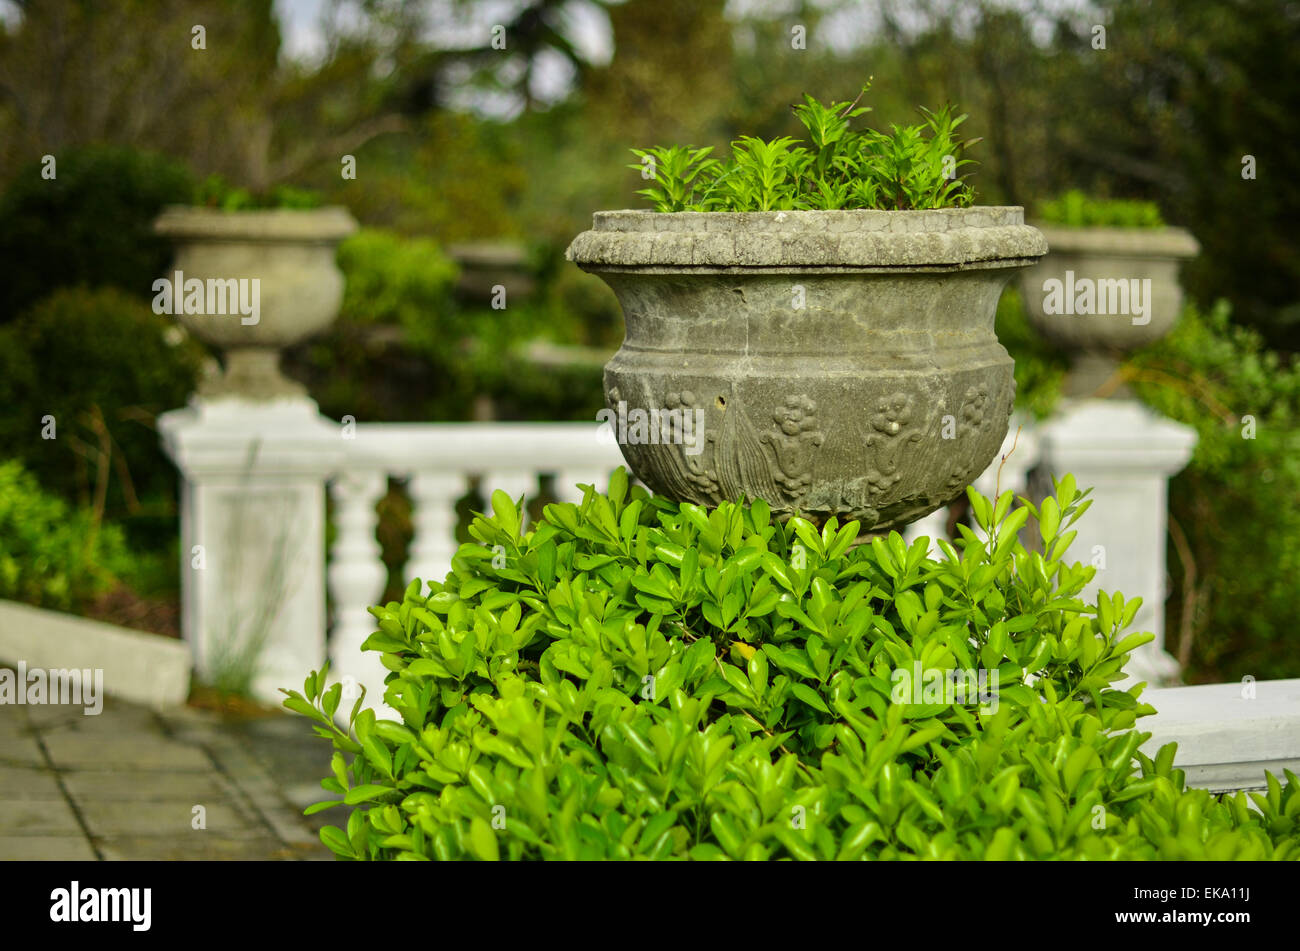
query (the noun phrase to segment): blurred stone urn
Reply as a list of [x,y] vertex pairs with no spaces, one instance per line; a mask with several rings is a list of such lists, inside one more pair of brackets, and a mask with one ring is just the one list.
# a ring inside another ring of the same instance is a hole
[[258,401],[304,396],[304,388],[283,376],[279,368],[279,351],[324,329],[337,318],[345,280],[334,259],[338,243],[357,229],[356,220],[343,208],[253,210],[230,212],[200,207],[170,206],[155,220],[154,231],[171,238],[177,247],[172,272],[155,285],[154,309],[173,314],[193,334],[222,351],[225,372],[199,387],[204,397],[235,396]]
[[1039,231],[1025,225],[1019,206],[924,211],[800,211],[741,213],[600,212],[570,246],[567,257],[614,289],[626,318],[626,339],[603,371],[609,420],[632,471],[657,494],[709,506],[741,497],[764,499],[778,516],[857,519],[866,533],[910,523],[951,500],[985,469],[1001,447],[1014,397],[1013,361],[993,334],[998,296],[1015,270],[1036,262],[1048,249]]
[[[1067,397],[1089,397],[1114,376],[1125,353],[1160,340],[1173,326],[1180,315],[1183,295],[1178,279],[1179,263],[1198,254],[1199,245],[1185,229],[1081,228],[1039,226],[1051,249],[1047,257],[1020,274],[1020,285],[1027,315],[1037,331],[1072,354],[1072,365],[1064,384]],[[1127,387],[1120,385],[1110,395],[1127,395]]]

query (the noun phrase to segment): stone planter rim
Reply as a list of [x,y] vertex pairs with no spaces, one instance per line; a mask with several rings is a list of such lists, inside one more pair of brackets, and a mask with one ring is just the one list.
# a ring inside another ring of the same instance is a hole
[[593,228],[575,237],[565,256],[588,271],[664,268],[712,271],[823,268],[839,270],[868,269],[951,269],[1016,266],[1033,262],[1047,253],[1048,245],[1038,229],[1024,224],[1021,206],[980,206],[969,208],[914,211],[884,211],[874,210],[664,213],[644,210],[601,211],[593,216]]
[[1147,258],[1188,259],[1196,256],[1200,250],[1199,242],[1185,229],[1173,226],[1153,229],[1105,227],[1069,227],[1030,222],[1044,235],[1052,252],[1064,254],[1080,254]]
[[167,205],[154,222],[154,232],[181,242],[207,241],[252,242],[297,242],[319,244],[335,243],[356,232],[359,225],[347,209],[341,206],[328,206],[310,209],[257,209],[230,211],[199,206]]

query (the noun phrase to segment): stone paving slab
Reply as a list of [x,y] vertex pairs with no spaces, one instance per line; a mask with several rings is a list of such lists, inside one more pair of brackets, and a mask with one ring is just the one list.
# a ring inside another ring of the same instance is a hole
[[[209,837],[265,839],[267,832],[258,818],[233,803],[144,802],[91,800],[78,802],[79,814],[93,837],[126,836],[163,836],[186,840],[199,840]],[[193,822],[200,817],[205,828],[194,829]],[[193,805],[202,805],[203,812],[195,815]]]
[[64,799],[64,794],[59,785],[56,772],[36,766],[14,766],[0,765],[0,799],[12,801],[17,800],[45,800],[60,801]]
[[181,861],[202,860],[241,861],[293,860],[308,857],[288,847],[248,838],[236,839],[211,835],[189,839],[179,839],[173,836],[125,836],[96,840],[96,846],[106,861]]
[[72,808],[66,801],[38,800],[10,800],[0,799],[0,836],[73,836],[82,834],[82,829]]
[[146,742],[139,734],[91,735],[79,732],[52,731],[41,736],[52,765],[58,769],[110,766],[123,768],[163,769],[185,771],[210,771],[213,767],[211,760],[202,750],[186,744],[170,741],[161,735],[147,736]]
[[[329,745],[311,735],[310,727],[301,718],[273,715],[262,718],[277,723],[269,734],[209,711],[181,707],[159,713],[109,697],[99,715],[88,717],[80,707],[0,705],[0,860],[333,860],[315,833],[321,823],[307,819],[285,792],[328,774]],[[205,828],[194,829],[194,806],[203,806]]]
[[44,766],[46,761],[34,735],[16,731],[0,735],[0,764],[15,766]]
[[0,835],[0,860],[13,861],[94,861],[97,857],[88,840],[79,834],[74,836],[12,836]]
[[[152,802],[161,801],[180,801],[196,804],[229,800],[236,795],[236,787],[224,776],[213,771],[192,772],[173,772],[162,770],[134,770],[79,769],[62,771],[60,775],[64,786],[73,798],[81,800]],[[3,770],[0,770],[0,789],[3,789]]]

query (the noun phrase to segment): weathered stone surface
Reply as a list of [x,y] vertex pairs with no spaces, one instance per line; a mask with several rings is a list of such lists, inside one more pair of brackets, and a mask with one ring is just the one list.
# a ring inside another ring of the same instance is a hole
[[1010,207],[899,212],[872,211],[711,213],[597,212],[593,229],[577,236],[567,252],[568,258],[585,267],[686,267],[697,261],[719,267],[801,268],[810,267],[881,267],[963,265],[1020,258],[1029,264],[1047,251],[1039,231],[1023,224],[1022,209]]
[[[208,835],[220,838],[265,838],[268,832],[255,818],[244,814],[232,804],[201,799],[193,801],[130,801],[89,799],[78,804],[83,819],[92,836],[120,835],[125,836],[173,836],[179,839],[191,838],[198,839]],[[193,829],[194,816],[193,807],[197,805],[203,806],[204,829]]]
[[45,769],[32,766],[10,766],[0,765],[0,794],[7,800],[47,800],[56,801],[64,798],[54,773]]
[[[709,505],[743,496],[767,500],[777,514],[859,519],[865,532],[893,528],[925,515],[959,494],[992,460],[1003,440],[1014,394],[1011,360],[992,332],[999,293],[1015,269],[1036,261],[1048,249],[1039,232],[1024,225],[1020,207],[913,212],[849,211],[668,215],[630,211],[596,213],[594,228],[575,238],[567,257],[604,279],[618,295],[627,323],[626,340],[604,371],[608,406],[703,413],[703,436],[695,448],[672,442],[623,440],[623,454],[641,481],[667,497]],[[659,231],[662,216],[689,230]]]
[[81,834],[81,827],[66,800],[14,800],[0,799],[0,836],[21,836],[30,835],[53,836],[73,836]]
[[44,765],[44,758],[37,743],[31,735],[16,730],[0,732],[0,761],[8,765],[31,765],[40,766]]
[[84,769],[68,770],[62,774],[62,780],[70,795],[77,801],[97,800],[101,802],[124,801],[142,802],[171,801],[188,801],[191,805],[232,798],[235,794],[233,785],[224,777],[213,771],[194,772],[190,771],[120,769]]
[[161,769],[202,771],[211,769],[212,763],[201,750],[169,740],[157,734],[147,742],[142,742],[140,735],[115,736],[70,732],[47,734],[43,739],[51,760],[57,768],[93,768],[105,763],[136,769]]

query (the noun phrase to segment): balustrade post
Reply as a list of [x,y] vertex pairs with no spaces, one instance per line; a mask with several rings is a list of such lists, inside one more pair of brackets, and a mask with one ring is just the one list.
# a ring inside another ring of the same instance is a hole
[[196,398],[189,407],[164,414],[158,419],[164,447],[183,475],[181,503],[182,634],[194,654],[196,676],[204,683],[225,683],[233,689],[246,689],[258,700],[279,704],[281,687],[299,687],[309,670],[318,669],[325,658],[325,483],[342,453],[339,425],[320,416],[310,399],[254,401],[228,397],[219,399]]
[[1094,601],[1097,590],[1120,591],[1128,598],[1143,598],[1131,630],[1154,632],[1155,640],[1132,653],[1126,673],[1158,685],[1174,681],[1180,672],[1176,660],[1164,650],[1164,607],[1166,592],[1167,480],[1186,466],[1197,440],[1193,428],[1162,418],[1136,401],[1088,399],[1068,404],[1060,415],[1042,426],[1041,435],[1045,464],[1056,477],[1072,472],[1080,489],[1091,488],[1093,504],[1075,527],[1078,533],[1069,557],[1097,567],[1096,576],[1081,596]]

